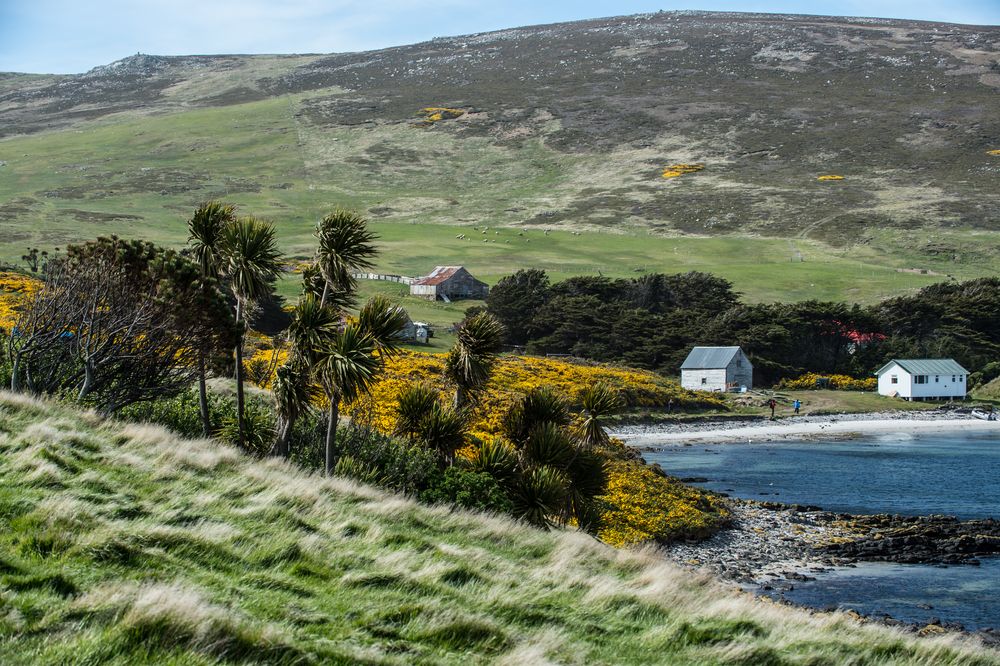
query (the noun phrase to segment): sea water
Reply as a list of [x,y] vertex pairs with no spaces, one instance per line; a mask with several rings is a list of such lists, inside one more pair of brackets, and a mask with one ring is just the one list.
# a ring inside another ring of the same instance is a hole
[[[695,485],[741,498],[821,506],[825,510],[850,513],[947,514],[965,518],[1000,518],[1000,437],[992,433],[955,433],[927,435],[879,435],[847,440],[815,441],[752,442],[682,446],[672,445],[642,454],[650,462],[657,462],[671,475],[700,479]],[[813,607],[851,609],[870,615],[888,614],[906,622],[925,622],[933,618],[964,624],[967,628],[1000,627],[1000,559],[986,559],[981,566],[938,566],[865,563],[816,575],[816,581],[796,581],[792,590],[779,592],[787,600]]]

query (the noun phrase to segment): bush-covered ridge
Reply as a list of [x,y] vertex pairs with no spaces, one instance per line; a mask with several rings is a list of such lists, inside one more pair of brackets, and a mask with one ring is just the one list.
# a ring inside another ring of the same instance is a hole
[[242,663],[606,663],[763,663],[1000,664],[999,655],[955,638],[921,640],[881,627],[858,627],[848,616],[806,613],[747,598],[657,559],[652,552],[617,551],[577,533],[546,533],[496,517],[427,506],[336,478],[324,479],[275,460],[257,461],[208,440],[183,441],[159,428],[103,422],[95,416],[9,394],[0,394],[0,581],[0,662],[7,664],[64,663],[193,664]]

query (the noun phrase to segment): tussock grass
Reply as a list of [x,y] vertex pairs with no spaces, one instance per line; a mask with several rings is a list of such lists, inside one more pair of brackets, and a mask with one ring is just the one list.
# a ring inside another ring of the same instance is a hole
[[343,479],[324,479],[276,461],[255,461],[208,440],[181,440],[158,428],[102,422],[59,406],[0,393],[0,663],[163,664],[457,663],[538,664],[668,663],[691,664],[1000,664],[1000,655],[960,636],[919,639],[882,626],[862,626],[843,614],[812,614],[743,595],[662,561],[653,549],[614,550],[580,533],[542,532],[501,517],[427,506]]

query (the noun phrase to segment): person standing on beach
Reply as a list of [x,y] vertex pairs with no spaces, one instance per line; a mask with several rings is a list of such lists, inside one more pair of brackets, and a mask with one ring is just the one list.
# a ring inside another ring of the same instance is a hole
[[799,399],[795,399],[793,403],[794,413],[795,415],[799,415],[800,411],[801,403]]
[[770,409],[771,413],[770,419],[774,421],[775,413],[775,409],[777,405],[775,398],[770,398],[767,403],[767,405]]

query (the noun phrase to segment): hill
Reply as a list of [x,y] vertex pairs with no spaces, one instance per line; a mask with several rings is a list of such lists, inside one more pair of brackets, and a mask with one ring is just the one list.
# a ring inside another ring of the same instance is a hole
[[321,479],[275,461],[255,461],[211,441],[183,441],[158,428],[102,422],[96,416],[0,393],[0,525],[0,661],[6,664],[64,663],[195,664],[246,663],[598,663],[762,663],[999,664],[997,653],[952,638],[920,639],[884,627],[860,626],[843,614],[812,614],[751,599],[660,560],[651,552],[616,551],[580,534],[542,532],[495,517],[425,506],[340,479]]
[[[420,44],[364,53],[286,56],[135,56],[74,76],[1,75],[0,85],[0,220],[9,231],[0,241],[0,259],[16,260],[28,245],[48,248],[102,233],[122,233],[175,244],[184,240],[183,220],[200,201],[220,196],[277,222],[291,254],[305,253],[312,221],[335,204],[358,208],[379,221],[387,249],[382,269],[426,273],[435,263],[466,263],[491,280],[513,267],[540,266],[555,274],[577,272],[619,275],[696,266],[731,278],[752,299],[840,298],[869,301],[939,279],[995,274],[1000,245],[1000,153],[1000,117],[995,112],[1000,86],[1000,28],[901,21],[751,14],[681,12],[611,18],[438,39]],[[557,244],[542,228],[568,230]]]

